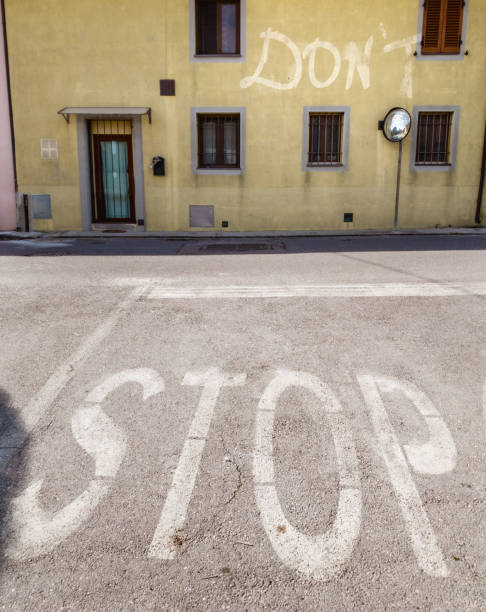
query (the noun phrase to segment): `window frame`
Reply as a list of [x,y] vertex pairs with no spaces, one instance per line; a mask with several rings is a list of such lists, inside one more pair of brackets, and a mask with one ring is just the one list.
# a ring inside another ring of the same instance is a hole
[[232,63],[240,63],[246,61],[246,0],[240,0],[239,38],[240,37],[239,43],[240,50],[239,54],[197,55],[196,39],[197,35],[196,20],[197,9],[196,8],[196,0],[189,0],[189,13],[190,21],[189,25],[190,45],[190,61],[198,63],[225,62]]
[[[196,113],[197,126],[198,154],[198,169],[221,169],[225,170],[232,169],[240,169],[240,140],[239,136],[240,113],[227,113],[223,114],[215,113]],[[236,142],[236,163],[232,164],[224,164],[225,144],[224,124],[216,124],[215,141],[215,155],[216,159],[223,160],[223,163],[219,163],[205,165],[201,165],[201,145],[204,145],[204,131],[202,128],[204,120],[229,118],[237,118]]]
[[424,4],[424,0],[419,0],[418,23],[418,30],[416,50],[416,59],[419,61],[459,61],[464,59],[466,48],[466,37],[468,16],[469,4],[469,0],[465,0],[465,6],[463,7],[462,24],[461,37],[462,43],[460,47],[460,52],[456,54],[440,53],[422,53],[422,41],[424,33],[423,29],[424,23],[424,15],[425,11]]
[[[191,110],[191,156],[192,170],[193,174],[202,175],[245,175],[246,167],[246,107],[193,107]],[[199,142],[198,115],[232,115],[239,114],[239,146],[239,167],[227,166],[229,167],[199,167]]]
[[[348,170],[349,146],[350,106],[304,106],[303,111],[302,142],[302,170],[305,172],[343,172]],[[319,113],[343,113],[342,152],[342,165],[321,165],[313,164],[309,165],[308,160],[310,130],[309,125],[310,115]]]
[[[455,170],[456,166],[456,162],[458,141],[458,127],[460,115],[460,106],[414,106],[412,117],[412,135],[410,165],[410,170],[414,172],[450,172]],[[416,151],[418,135],[418,121],[419,113],[432,113],[439,112],[452,113],[452,121],[449,138],[450,139],[449,156],[449,164],[442,163],[432,164],[416,164]]]

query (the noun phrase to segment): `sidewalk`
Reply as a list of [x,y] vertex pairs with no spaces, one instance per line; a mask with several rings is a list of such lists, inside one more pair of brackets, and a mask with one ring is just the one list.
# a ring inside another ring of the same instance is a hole
[[305,237],[373,236],[412,235],[475,235],[486,235],[486,227],[469,228],[464,226],[463,228],[418,229],[382,230],[362,230],[324,231],[273,231],[251,232],[222,232],[184,231],[180,232],[156,231],[139,232],[135,231],[64,231],[42,232],[0,232],[0,240],[56,239],[61,238],[87,238],[100,237],[109,238],[124,237],[147,238],[165,238],[185,240],[199,239],[254,238]]

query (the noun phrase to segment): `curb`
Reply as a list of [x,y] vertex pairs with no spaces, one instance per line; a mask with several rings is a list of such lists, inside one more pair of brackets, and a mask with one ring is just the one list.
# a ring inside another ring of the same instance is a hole
[[448,236],[452,235],[471,236],[477,236],[486,235],[486,227],[474,228],[414,229],[406,229],[394,231],[390,230],[353,230],[331,231],[286,231],[248,232],[184,232],[150,231],[146,232],[122,231],[118,232],[88,231],[17,232],[0,232],[0,240],[23,240],[63,238],[148,238],[163,238],[173,240],[222,239],[275,238],[331,237],[407,236]]

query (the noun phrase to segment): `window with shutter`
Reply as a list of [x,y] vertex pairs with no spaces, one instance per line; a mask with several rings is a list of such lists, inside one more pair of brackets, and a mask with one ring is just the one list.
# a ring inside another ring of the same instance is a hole
[[193,174],[234,175],[244,175],[246,163],[246,107],[191,107],[191,162]]
[[225,115],[212,113],[210,114],[197,114],[198,142],[198,168],[239,168],[240,162],[240,114],[231,114]]
[[240,51],[240,0],[196,0],[196,55],[238,55]]
[[461,51],[461,39],[463,16],[463,12],[465,4],[464,0],[425,0],[424,5],[424,16],[422,40],[422,54],[459,54]]

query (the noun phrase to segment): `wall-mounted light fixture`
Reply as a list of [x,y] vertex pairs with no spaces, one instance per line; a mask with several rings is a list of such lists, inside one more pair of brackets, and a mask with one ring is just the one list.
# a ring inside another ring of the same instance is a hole
[[394,231],[397,231],[398,220],[400,181],[402,153],[402,143],[409,133],[411,126],[411,117],[409,113],[405,108],[395,107],[388,111],[383,121],[378,121],[378,129],[383,131],[385,137],[389,142],[399,142],[399,150],[397,176],[396,199],[395,204]]

